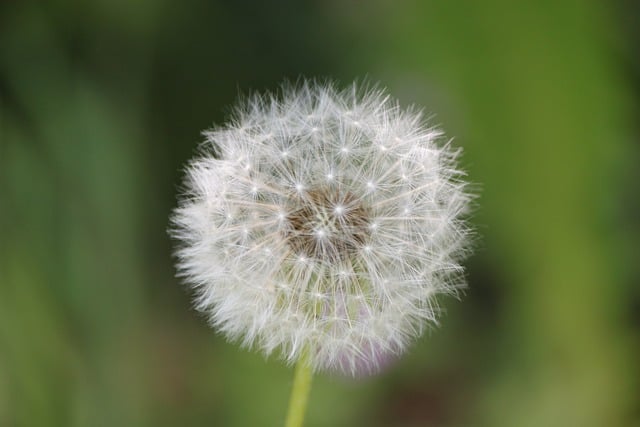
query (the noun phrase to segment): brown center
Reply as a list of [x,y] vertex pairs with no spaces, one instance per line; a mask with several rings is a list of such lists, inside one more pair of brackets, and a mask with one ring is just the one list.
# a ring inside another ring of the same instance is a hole
[[369,222],[369,216],[367,210],[353,194],[330,189],[317,189],[306,192],[298,201],[297,208],[287,215],[288,227],[285,233],[288,243],[294,252],[314,259],[335,262],[347,258],[355,253],[365,242],[368,234]]

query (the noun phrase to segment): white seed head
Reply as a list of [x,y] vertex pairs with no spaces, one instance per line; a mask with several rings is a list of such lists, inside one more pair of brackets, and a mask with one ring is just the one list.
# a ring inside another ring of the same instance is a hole
[[440,142],[441,131],[424,123],[419,112],[402,109],[381,90],[361,90],[354,85],[341,92],[330,85],[305,82],[293,87],[285,87],[279,95],[255,96],[240,103],[230,124],[205,132],[206,141],[201,148],[201,155],[188,165],[185,193],[173,217],[173,235],[180,241],[178,270],[196,291],[196,307],[207,314],[212,324],[232,340],[262,350],[266,355],[276,352],[292,363],[306,352],[315,371],[328,370],[354,375],[375,372],[388,360],[401,353],[428,326],[437,323],[438,312],[437,295],[455,294],[464,284],[460,261],[468,248],[468,229],[464,220],[470,198],[455,161],[459,152]]

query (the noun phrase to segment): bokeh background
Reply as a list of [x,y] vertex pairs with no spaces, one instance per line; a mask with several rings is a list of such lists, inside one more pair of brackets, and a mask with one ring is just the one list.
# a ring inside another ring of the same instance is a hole
[[320,376],[314,380],[307,426],[583,426],[640,426],[640,142],[640,7],[636,1],[452,1],[332,0],[311,2],[285,1],[54,0],[43,2],[9,0],[0,3],[0,426],[279,426],[284,418],[293,371],[279,362],[228,344],[191,308],[188,291],[174,276],[172,245],[166,231],[185,163],[194,153],[202,130],[223,121],[238,94],[277,88],[283,78],[326,77],[345,85],[358,78],[381,83],[404,104],[419,104],[465,149],[463,163],[480,192],[474,220],[480,235],[475,255],[468,261],[469,288],[462,301],[446,300],[442,325],[424,337],[394,367],[373,378],[354,380]]

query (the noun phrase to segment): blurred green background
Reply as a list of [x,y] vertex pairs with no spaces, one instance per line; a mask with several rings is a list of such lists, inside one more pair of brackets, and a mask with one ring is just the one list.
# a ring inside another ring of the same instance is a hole
[[335,0],[311,2],[284,1],[54,0],[43,2],[10,0],[0,3],[0,426],[279,426],[284,419],[293,370],[222,340],[190,306],[189,293],[174,277],[172,246],[166,230],[185,162],[194,154],[202,130],[222,122],[238,93],[277,88],[282,79],[303,76],[332,78],[345,85],[358,77],[380,82],[404,104],[418,103],[465,149],[463,164],[481,191],[474,220],[481,236],[476,253],[468,262],[470,287],[462,301],[447,301],[442,326],[421,339],[396,365],[379,376],[355,381],[319,375],[313,383],[307,426],[640,426],[640,201],[640,111],[640,7],[633,1],[375,1]]

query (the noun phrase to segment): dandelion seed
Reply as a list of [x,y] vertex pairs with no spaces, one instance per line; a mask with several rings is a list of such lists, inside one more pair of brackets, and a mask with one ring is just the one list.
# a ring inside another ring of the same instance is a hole
[[304,83],[283,89],[282,94],[250,98],[236,108],[231,124],[205,132],[202,154],[188,165],[185,194],[174,214],[172,234],[180,241],[178,270],[197,293],[196,307],[208,315],[212,325],[231,339],[269,354],[276,352],[290,363],[305,355],[312,368],[356,375],[375,372],[402,351],[438,318],[437,296],[456,293],[464,284],[460,262],[466,252],[468,230],[464,220],[470,198],[456,163],[458,152],[440,141],[441,132],[421,122],[420,112],[402,109],[381,90],[359,90],[354,86],[342,92],[329,85]]

